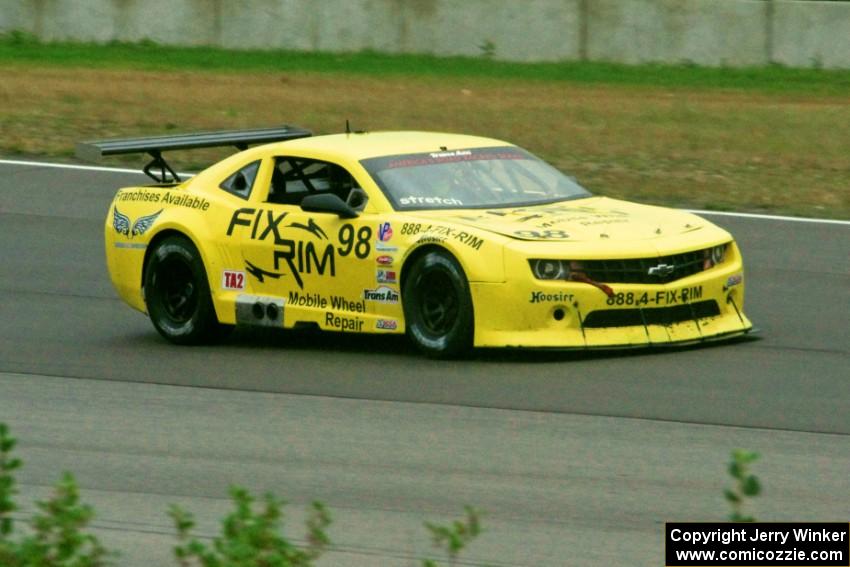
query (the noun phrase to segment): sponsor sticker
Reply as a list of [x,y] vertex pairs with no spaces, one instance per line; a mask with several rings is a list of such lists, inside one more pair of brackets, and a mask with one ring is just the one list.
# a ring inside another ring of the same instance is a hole
[[378,264],[384,266],[389,266],[393,264],[394,259],[392,256],[386,255],[381,255],[376,258],[377,265]]
[[245,290],[245,272],[241,271],[228,270],[224,270],[222,274],[222,288],[226,290]]
[[386,285],[382,285],[374,289],[364,289],[363,295],[363,299],[367,301],[372,301],[382,303],[399,303],[399,293]]
[[143,235],[153,224],[162,212],[162,209],[150,215],[140,217],[131,225],[131,220],[127,215],[121,214],[116,205],[113,209],[113,227],[116,232],[132,239],[135,236]]
[[441,242],[449,238],[462,243],[476,250],[480,249],[484,241],[480,238],[472,234],[449,227],[439,225],[416,223],[403,223],[400,230],[400,234],[413,236],[420,235],[420,241],[424,238],[439,238]]
[[649,292],[624,292],[612,293],[606,301],[606,305],[627,306],[666,306],[683,304],[695,302],[702,299],[703,295],[703,286],[692,286],[680,289],[658,291],[653,293]]
[[530,296],[529,303],[548,303],[552,302],[557,303],[572,303],[575,295],[561,291],[552,292],[536,291],[532,291]]
[[377,272],[377,276],[376,278],[378,283],[397,283],[397,276],[395,270],[388,270],[379,269]]
[[397,330],[397,321],[388,319],[378,319],[376,322],[376,329],[381,330]]
[[449,206],[461,206],[464,204],[462,200],[456,198],[434,197],[408,196],[399,198],[399,203],[402,205],[415,205],[419,204]]
[[726,282],[725,287],[727,289],[738,285],[742,283],[743,279],[742,274],[737,274],[732,276],[729,276]]
[[393,231],[390,223],[388,222],[379,224],[377,236],[379,241],[384,242],[389,241],[393,235]]
[[375,250],[382,252],[389,252],[391,253],[399,251],[396,246],[388,245],[382,242],[378,241],[375,246]]

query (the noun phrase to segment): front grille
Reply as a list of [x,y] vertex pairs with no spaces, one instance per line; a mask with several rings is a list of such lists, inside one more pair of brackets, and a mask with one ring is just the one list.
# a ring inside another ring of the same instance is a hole
[[[615,260],[585,260],[578,262],[581,266],[581,270],[573,268],[574,272],[582,271],[589,279],[602,283],[623,283],[656,284],[668,283],[703,271],[708,257],[708,250],[697,250],[689,252],[655,258],[650,258]],[[672,271],[668,274],[662,274],[649,275],[649,269],[661,266],[673,266]]]
[[598,310],[589,313],[583,321],[583,328],[602,328],[650,325],[667,325],[684,321],[720,315],[720,311],[717,302],[712,299],[693,303],[668,307],[635,309]]

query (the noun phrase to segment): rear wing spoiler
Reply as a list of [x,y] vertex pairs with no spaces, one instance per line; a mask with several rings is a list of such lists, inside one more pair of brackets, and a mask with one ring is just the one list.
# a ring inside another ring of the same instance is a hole
[[162,157],[162,152],[176,150],[185,150],[214,147],[233,146],[240,150],[246,149],[251,145],[283,141],[312,136],[312,131],[295,126],[284,125],[279,127],[258,129],[217,131],[123,139],[111,139],[96,141],[79,142],[76,147],[76,157],[88,161],[99,161],[102,157],[116,155],[139,153],[148,153],[152,159],[143,169],[144,173],[159,183],[176,182],[181,181],[180,177]]

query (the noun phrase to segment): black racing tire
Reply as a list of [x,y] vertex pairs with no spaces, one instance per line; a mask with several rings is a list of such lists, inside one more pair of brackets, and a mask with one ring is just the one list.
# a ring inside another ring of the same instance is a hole
[[429,251],[416,260],[405,279],[402,294],[407,336],[426,355],[436,358],[448,358],[460,356],[468,352],[472,346],[474,331],[473,307],[468,282],[460,265],[449,253],[442,251]]
[[150,254],[145,266],[144,293],[149,316],[156,330],[167,340],[179,345],[194,345],[214,342],[224,337],[233,327],[219,323],[214,308],[203,262],[195,246],[188,238],[175,235],[164,238]]

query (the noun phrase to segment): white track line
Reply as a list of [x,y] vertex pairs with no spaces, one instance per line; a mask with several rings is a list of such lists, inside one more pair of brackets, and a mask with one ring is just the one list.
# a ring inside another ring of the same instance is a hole
[[[53,168],[79,170],[101,172],[127,173],[145,175],[141,169],[136,169],[94,166],[80,165],[46,162],[40,162],[16,160],[8,160],[0,159],[0,165],[18,165],[34,167]],[[196,173],[178,172],[181,177],[192,177]]]
[[710,215],[727,216],[768,220],[827,224],[850,225],[850,221],[833,219],[824,219],[800,217],[795,217],[759,214],[730,212],[684,209],[687,211],[695,214],[704,215]]
[[57,163],[39,162],[15,160],[0,160],[0,164],[9,165],[17,165],[35,167],[55,168],[105,172],[127,173],[144,174],[140,169],[132,169],[105,167],[78,165]]
[[[771,220],[787,222],[799,222],[823,224],[850,225],[850,220],[824,219],[770,215],[746,213],[713,211],[685,209],[689,212],[702,215],[709,215],[726,216],[764,220]],[[118,168],[80,165],[58,163],[0,159],[0,165],[19,165],[23,166],[67,169],[104,172],[143,174],[143,172],[137,169]],[[178,172],[181,177],[190,177],[195,174]]]

